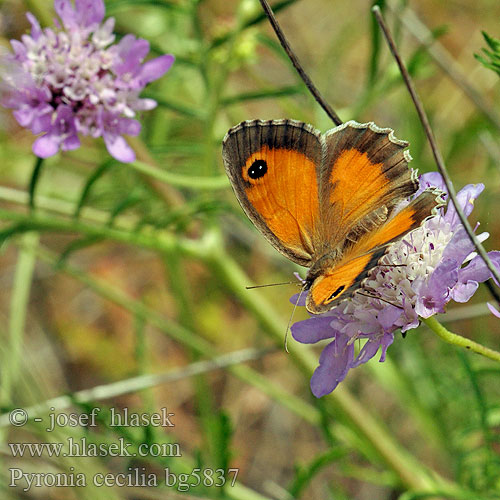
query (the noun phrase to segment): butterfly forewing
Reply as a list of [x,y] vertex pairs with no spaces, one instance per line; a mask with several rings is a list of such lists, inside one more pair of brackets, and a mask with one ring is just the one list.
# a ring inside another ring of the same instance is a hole
[[306,266],[310,266],[315,254],[314,241],[314,233],[319,217],[318,177],[323,150],[321,134],[311,126],[304,123],[288,120],[260,121],[256,120],[242,123],[230,130],[223,141],[223,157],[226,170],[238,200],[247,215],[273,245],[282,253],[293,261]]

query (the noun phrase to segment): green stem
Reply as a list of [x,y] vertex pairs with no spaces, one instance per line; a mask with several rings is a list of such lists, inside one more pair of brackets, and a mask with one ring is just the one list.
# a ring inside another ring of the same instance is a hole
[[[76,210],[74,202],[62,199],[54,199],[49,197],[37,196],[38,207],[50,212],[54,212],[59,215],[63,215],[72,216]],[[26,191],[8,187],[0,186],[0,200],[25,206],[29,203],[29,195]],[[81,216],[85,218],[87,222],[98,223],[106,223],[109,218],[109,213],[88,207],[83,207],[81,211]],[[122,216],[120,220],[125,219]]]
[[175,242],[175,237],[167,232],[157,233],[146,229],[140,232],[134,233],[121,228],[111,228],[106,226],[83,222],[80,220],[73,220],[53,217],[37,213],[30,216],[26,214],[0,209],[0,220],[9,221],[14,222],[19,231],[32,230],[48,232],[57,232],[80,233],[86,236],[111,239],[119,242],[136,245],[158,252],[163,253],[171,249]]
[[215,190],[228,188],[228,180],[226,176],[191,176],[173,173],[166,171],[139,161],[128,164],[134,169],[153,178],[175,187],[188,188],[198,190]]
[[35,163],[30,181],[29,188],[29,202],[30,210],[33,211],[35,207],[34,201],[36,188],[40,175],[42,168],[44,160],[43,158],[36,157]]
[[9,329],[9,344],[2,363],[2,379],[0,395],[0,400],[5,406],[10,404],[13,387],[21,369],[22,349],[25,325],[33,272],[36,258],[35,255],[35,249],[38,243],[38,234],[30,232],[25,234],[23,238],[24,247],[20,249],[14,277],[13,289],[10,306]]
[[494,350],[486,347],[478,343],[449,331],[433,316],[422,320],[428,327],[442,339],[447,342],[454,345],[465,348],[495,361],[500,361],[500,352]]
[[[167,278],[175,301],[177,305],[178,314],[177,315],[179,324],[190,331],[197,331],[196,313],[194,310],[192,298],[189,292],[190,288],[186,274],[183,269],[182,254],[176,251],[174,251],[166,256],[164,260],[167,272]],[[216,440],[216,435],[214,423],[216,411],[211,391],[207,379],[202,373],[194,377],[195,403],[203,431],[205,442],[204,450],[207,449],[205,459],[214,466],[216,464],[215,459],[218,447]],[[203,354],[194,349],[190,349],[190,356],[191,362],[200,361]]]

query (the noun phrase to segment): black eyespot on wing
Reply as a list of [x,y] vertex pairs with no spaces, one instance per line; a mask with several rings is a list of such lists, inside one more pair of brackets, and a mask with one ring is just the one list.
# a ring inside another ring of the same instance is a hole
[[267,163],[265,160],[259,159],[261,160],[255,160],[252,164],[248,170],[248,177],[255,180],[264,176],[268,170]]
[[330,295],[329,299],[328,297],[328,302],[332,300],[338,296],[345,288],[345,286],[343,285],[339,287]]

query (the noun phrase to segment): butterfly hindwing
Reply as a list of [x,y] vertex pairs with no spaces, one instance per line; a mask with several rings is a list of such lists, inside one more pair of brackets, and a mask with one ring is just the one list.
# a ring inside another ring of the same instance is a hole
[[350,296],[361,286],[363,281],[385,253],[389,244],[399,239],[420,226],[425,219],[432,215],[443,202],[438,191],[426,190],[375,231],[366,234],[358,240],[357,244],[351,247],[341,259],[331,267],[325,266],[317,271],[317,277],[312,281],[309,293],[306,300],[307,309],[312,313],[318,314],[329,310],[340,301]]
[[277,120],[267,121],[255,120],[241,123],[228,132],[223,142],[223,157],[226,170],[238,200],[247,215],[268,240],[282,253],[293,261],[309,267],[315,253],[314,243],[316,227],[319,220],[318,176],[323,152],[323,140],[321,134],[309,125],[291,120]]
[[337,264],[329,268],[324,269],[313,282],[306,299],[306,306],[309,312],[316,314],[322,313],[327,311],[340,301],[352,295],[360,286],[362,282],[367,276],[370,270],[374,268],[386,251],[385,247],[379,247],[362,255],[354,256],[348,256]]

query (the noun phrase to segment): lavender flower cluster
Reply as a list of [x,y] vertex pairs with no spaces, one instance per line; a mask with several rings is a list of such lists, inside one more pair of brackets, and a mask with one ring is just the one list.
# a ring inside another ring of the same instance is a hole
[[[346,376],[349,370],[371,359],[381,347],[380,362],[384,361],[387,349],[394,340],[394,332],[400,329],[404,332],[419,326],[419,317],[428,318],[435,314],[444,312],[444,306],[450,301],[467,302],[478,288],[478,284],[490,278],[491,274],[481,257],[475,254],[474,247],[460,221],[453,205],[449,204],[447,210],[441,209],[437,215],[425,221],[423,225],[392,245],[364,283],[364,287],[378,297],[356,294],[324,314],[295,323],[291,328],[294,339],[303,343],[314,343],[326,339],[333,339],[322,351],[318,367],[311,378],[311,388],[314,395],[320,397],[331,392]],[[465,186],[457,195],[461,207],[467,217],[472,212],[474,201],[484,189],[483,184]],[[432,173],[420,176],[420,188],[416,195],[430,187],[446,190],[440,174]],[[500,269],[500,251],[491,251],[488,255],[495,266]],[[355,344],[357,340],[364,341],[363,347],[355,355]],[[477,236],[481,242],[490,235],[483,233]]]
[[27,17],[31,25],[31,34],[22,36],[21,41],[11,40],[13,53],[3,58],[2,85],[3,105],[14,109],[14,115],[19,124],[40,135],[33,144],[33,152],[42,159],[51,156],[62,150],[73,150],[80,146],[79,134],[96,138],[102,136],[110,154],[119,161],[132,162],[136,155],[121,135],[125,134],[134,136],[139,134],[141,125],[135,118],[137,112],[154,108],[156,104],[155,100],[138,98],[145,85],[162,76],[173,65],[174,55],[164,55],[142,63],[149,51],[149,43],[130,34],[123,37],[118,43],[113,45],[115,38],[113,34],[114,18],[109,18],[103,23],[105,12],[103,0],[75,0],[75,6],[68,0],[55,0],[54,4],[56,12],[62,22],[62,27],[57,20],[55,28],[42,29],[36,18],[28,12]]

